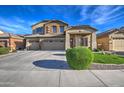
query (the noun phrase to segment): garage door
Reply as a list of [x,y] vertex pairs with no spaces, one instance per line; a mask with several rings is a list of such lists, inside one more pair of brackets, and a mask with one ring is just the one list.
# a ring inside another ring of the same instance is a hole
[[30,46],[29,49],[32,50],[36,50],[40,49],[39,46],[39,42],[35,41],[34,42],[30,42]]
[[64,50],[65,49],[64,46],[65,48],[64,43],[64,39],[54,39],[56,40],[52,39],[50,40],[45,40],[43,41],[41,47],[42,45],[42,50]]
[[113,42],[113,50],[118,51],[124,51],[124,39],[114,39]]

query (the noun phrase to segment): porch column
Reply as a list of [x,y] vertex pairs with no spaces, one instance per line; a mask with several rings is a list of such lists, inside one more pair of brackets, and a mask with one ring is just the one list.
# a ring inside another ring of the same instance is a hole
[[66,49],[70,48],[70,35],[66,30],[66,34],[65,37],[66,35],[65,42],[65,49],[68,50]]
[[97,48],[96,39],[96,32],[93,32],[91,36],[91,44],[92,50],[96,49]]
[[39,47],[41,51],[42,49],[42,43],[44,39],[40,38],[39,41]]
[[26,50],[30,50],[29,49],[30,44],[28,39],[26,39]]

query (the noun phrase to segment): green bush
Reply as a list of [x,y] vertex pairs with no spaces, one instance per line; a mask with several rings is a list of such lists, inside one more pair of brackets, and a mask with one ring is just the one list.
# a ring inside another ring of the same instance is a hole
[[74,47],[76,48],[71,48],[66,50],[66,55],[67,61],[70,67],[71,68],[77,70],[79,70],[88,69],[88,68],[91,64],[94,59],[94,55],[91,50],[85,47]]
[[0,55],[9,53],[9,48],[0,47]]

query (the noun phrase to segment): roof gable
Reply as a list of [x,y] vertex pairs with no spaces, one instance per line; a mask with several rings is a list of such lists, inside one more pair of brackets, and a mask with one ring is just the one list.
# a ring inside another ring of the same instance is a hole
[[76,26],[72,26],[67,28],[66,30],[88,30],[92,32],[97,31],[97,29],[92,27],[88,25],[80,25]]
[[59,20],[43,20],[31,26],[34,26],[41,23],[46,24],[54,22],[57,22],[68,25],[68,24],[63,21]]
[[45,24],[51,23],[55,22],[60,23],[67,25],[68,25],[68,24],[60,20],[51,20],[46,23]]
[[120,32],[120,30],[118,29],[112,29],[98,34],[97,35],[98,37],[102,36],[106,36],[116,32]]

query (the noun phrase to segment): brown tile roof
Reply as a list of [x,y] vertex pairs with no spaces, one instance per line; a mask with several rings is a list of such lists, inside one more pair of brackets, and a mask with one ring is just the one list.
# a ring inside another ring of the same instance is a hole
[[[108,35],[114,32],[121,33],[123,33],[124,35],[124,27],[119,27],[121,28],[116,28],[108,30],[104,32],[97,34],[98,38],[99,37],[103,36]],[[119,32],[117,32],[117,31],[118,31]]]
[[66,30],[71,30],[84,29],[92,29],[93,31],[97,31],[97,29],[88,25],[78,25],[76,26],[72,26],[67,28]]
[[43,20],[31,26],[34,26],[40,23],[44,23],[45,24],[52,22],[61,22],[67,25],[69,25],[67,23],[61,20]]
[[3,34],[0,34],[0,38],[7,38],[12,37],[19,38],[23,39],[23,37],[12,33],[8,33],[8,32],[3,31],[2,30]]

